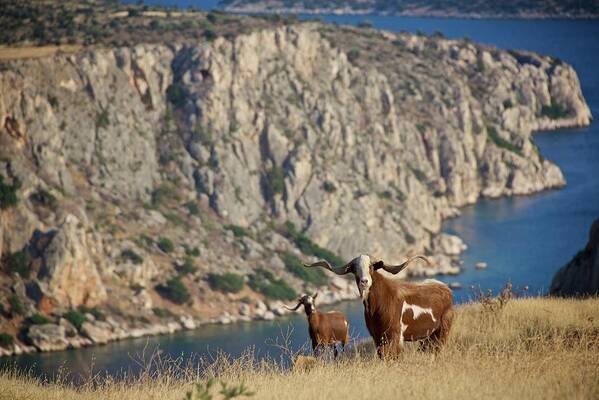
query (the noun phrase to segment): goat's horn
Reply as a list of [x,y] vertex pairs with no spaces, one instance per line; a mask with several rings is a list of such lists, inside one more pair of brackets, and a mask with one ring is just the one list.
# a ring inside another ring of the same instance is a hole
[[353,260],[349,262],[345,265],[341,267],[333,267],[328,261],[324,260],[320,260],[312,264],[304,264],[304,267],[316,267],[318,266],[323,267],[339,275],[344,275],[348,273],[351,267],[354,260]]
[[315,300],[318,295],[318,292],[315,292],[312,296],[313,300]]
[[377,269],[383,268],[386,271],[393,274],[397,274],[407,267],[411,262],[417,259],[424,260],[430,267],[431,263],[425,256],[419,255],[411,257],[403,263],[399,265],[388,265],[381,261],[374,264],[374,268]]
[[301,305],[301,304],[299,301],[298,303],[295,307],[295,308],[289,307],[286,305],[284,305],[282,306],[288,310],[292,311],[296,311]]

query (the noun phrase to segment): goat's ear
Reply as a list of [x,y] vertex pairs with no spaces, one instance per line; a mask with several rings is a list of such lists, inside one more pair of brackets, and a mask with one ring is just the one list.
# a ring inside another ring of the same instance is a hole
[[384,262],[380,260],[372,264],[373,269],[376,270],[380,269],[384,267]]

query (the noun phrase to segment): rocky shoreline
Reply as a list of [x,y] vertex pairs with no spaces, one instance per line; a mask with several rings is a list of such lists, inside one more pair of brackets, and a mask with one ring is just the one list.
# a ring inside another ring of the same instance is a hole
[[241,14],[278,14],[301,15],[349,15],[370,17],[383,16],[412,17],[429,18],[454,19],[494,19],[498,20],[515,19],[546,20],[559,19],[582,20],[592,20],[599,19],[599,14],[579,15],[552,13],[524,13],[512,14],[478,13],[448,12],[427,10],[423,9],[417,10],[410,10],[399,12],[385,12],[372,8],[360,10],[348,7],[344,8],[316,8],[294,7],[284,7],[270,8],[256,4],[252,4],[245,6],[228,6],[222,7],[222,10],[230,13]]

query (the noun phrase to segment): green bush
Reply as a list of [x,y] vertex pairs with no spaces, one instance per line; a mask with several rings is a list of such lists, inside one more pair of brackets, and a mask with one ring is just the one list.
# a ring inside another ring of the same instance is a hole
[[165,318],[172,317],[175,315],[169,310],[164,308],[160,308],[156,307],[152,309],[152,310],[155,316],[156,316],[159,318]]
[[265,189],[266,194],[268,197],[272,197],[276,194],[283,193],[285,189],[284,172],[280,166],[274,165],[270,170],[266,172],[264,179]]
[[50,319],[43,315],[38,313],[35,314],[31,316],[32,317],[27,318],[27,322],[31,325],[39,325],[48,324],[52,322]]
[[299,278],[305,281],[313,284],[319,286],[325,285],[328,281],[327,277],[325,273],[322,269],[318,268],[305,268],[302,263],[300,259],[291,253],[286,252],[279,255],[284,263],[288,271]]
[[519,155],[521,155],[521,149],[510,142],[500,137],[497,131],[494,127],[487,127],[487,131],[490,141],[494,143],[498,147],[506,149]]
[[208,29],[204,31],[203,36],[206,40],[210,42],[214,41],[217,37],[217,34],[212,30]]
[[348,61],[352,62],[356,61],[359,57],[360,56],[360,52],[358,49],[354,48],[350,50],[349,50],[347,54]]
[[106,317],[104,313],[96,306],[91,308],[86,306],[80,306],[78,311],[84,314],[89,314],[93,315],[96,320],[102,321],[106,320]]
[[20,315],[24,315],[25,313],[25,308],[21,301],[17,295],[14,294],[9,297],[9,304],[11,308],[11,313],[13,316]]
[[192,201],[190,201],[184,204],[185,208],[187,208],[188,212],[192,215],[198,215],[200,214],[200,210],[199,207],[196,202]]
[[17,192],[21,184],[16,183],[9,185],[4,182],[4,177],[0,174],[0,209],[5,209],[16,206],[18,203],[18,199]]
[[10,273],[16,273],[24,279],[28,279],[31,273],[30,264],[31,258],[28,252],[24,250],[7,255],[6,260],[6,264],[7,268]]
[[142,264],[144,261],[143,257],[141,256],[133,250],[131,249],[126,249],[122,251],[121,256],[123,259],[131,261],[133,264],[138,265]]
[[275,278],[271,272],[263,269],[257,269],[254,273],[249,276],[249,286],[254,290],[261,293],[269,299],[282,300],[292,300],[296,298],[297,294],[294,289],[289,286],[284,280]]
[[296,245],[304,254],[311,255],[328,261],[337,266],[345,264],[345,261],[329,250],[323,248],[314,243],[306,236],[302,233],[297,231],[295,226],[292,222],[288,221],[285,224],[288,237],[293,240]]
[[181,276],[197,273],[198,269],[194,262],[192,258],[188,257],[187,257],[181,265],[177,266],[177,270]]
[[564,118],[569,116],[569,110],[565,107],[564,107],[556,103],[552,103],[548,106],[543,106],[541,112],[542,115],[550,118],[551,119],[557,119]]
[[80,331],[81,328],[83,323],[87,321],[87,319],[84,314],[76,310],[71,310],[69,311],[62,316]]
[[177,83],[172,83],[167,89],[167,93],[166,91],[168,101],[173,104],[177,108],[182,108],[186,103],[189,95],[184,87]]
[[41,189],[36,192],[30,196],[30,199],[36,203],[46,207],[55,208],[57,204],[57,198],[49,192],[43,189]]
[[198,247],[194,247],[192,248],[186,245],[184,245],[186,255],[192,257],[197,257],[200,255],[200,251]]
[[14,341],[14,338],[11,334],[7,333],[0,333],[0,347],[8,348],[13,345]]
[[237,274],[233,273],[226,273],[222,274],[210,273],[207,278],[209,284],[212,289],[227,293],[237,293],[241,291],[244,286],[244,282],[243,277]]
[[189,291],[185,285],[181,282],[180,277],[177,276],[167,281],[165,285],[159,285],[156,290],[164,297],[177,304],[183,304],[189,301],[191,297]]
[[161,250],[166,253],[170,253],[170,252],[174,251],[174,246],[173,242],[170,239],[162,237],[158,240],[157,244],[160,249]]
[[329,181],[325,181],[323,184],[323,188],[326,192],[330,193],[334,193],[336,190],[337,189],[333,183]]
[[102,110],[102,112],[98,114],[96,121],[96,127],[99,129],[107,129],[110,124],[108,113],[106,110]]
[[226,225],[223,227],[227,230],[231,231],[235,237],[239,238],[247,236],[249,236],[249,232],[244,228],[236,225],[230,224],[231,225]]

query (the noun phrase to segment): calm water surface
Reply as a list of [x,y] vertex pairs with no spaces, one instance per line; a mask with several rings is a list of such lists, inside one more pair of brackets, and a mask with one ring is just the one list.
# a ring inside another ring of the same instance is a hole
[[[555,272],[583,246],[592,220],[599,216],[599,126],[596,122],[590,128],[539,133],[535,139],[545,157],[557,163],[565,174],[568,184],[566,188],[530,196],[483,201],[462,210],[462,215],[445,223],[444,230],[462,237],[470,247],[464,255],[465,267],[464,274],[446,281],[460,281],[466,286],[477,285],[497,291],[509,280],[517,287],[528,285],[531,293],[545,293]],[[208,326],[194,332],[183,332],[168,336],[123,341],[100,347],[54,353],[28,355],[0,360],[0,365],[15,364],[38,375],[55,376],[60,366],[73,373],[73,377],[87,376],[90,370],[114,374],[139,371],[136,361],[143,352],[147,354],[159,348],[165,357],[214,356],[219,348],[235,357],[250,346],[254,346],[259,357],[280,357],[272,342],[291,330],[290,339],[294,349],[304,345],[307,337],[305,316],[299,315],[275,322],[240,323],[227,326]],[[599,114],[599,24],[593,21],[547,20],[534,21],[512,20],[486,20],[324,15],[317,18],[340,24],[355,24],[367,20],[376,27],[388,30],[432,33],[438,31],[451,38],[469,37],[475,41],[506,48],[521,48],[559,57],[575,67],[580,77],[584,95],[595,116]],[[362,307],[358,301],[335,306],[348,315],[354,337],[367,337],[367,332],[363,322]],[[155,0],[144,3],[208,9],[215,6],[218,1]],[[465,289],[454,292],[459,301],[467,301],[471,292]],[[474,270],[473,265],[479,261],[487,261],[489,268],[483,271]]]

